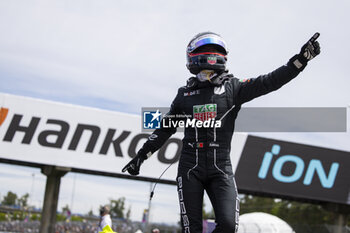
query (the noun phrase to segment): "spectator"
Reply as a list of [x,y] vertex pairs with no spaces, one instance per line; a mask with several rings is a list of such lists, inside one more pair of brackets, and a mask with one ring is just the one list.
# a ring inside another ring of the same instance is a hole
[[102,232],[104,227],[109,226],[111,229],[112,227],[112,222],[109,212],[110,214],[110,207],[107,205],[100,207],[100,220],[97,233],[98,232]]

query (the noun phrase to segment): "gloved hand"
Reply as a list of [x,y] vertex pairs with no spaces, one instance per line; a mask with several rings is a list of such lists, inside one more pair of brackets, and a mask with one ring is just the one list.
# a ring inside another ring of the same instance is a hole
[[316,32],[311,38],[301,49],[300,54],[309,61],[315,57],[319,54],[320,54],[320,46],[318,41],[316,41],[317,39],[320,35],[320,33]]
[[140,150],[139,150],[137,154],[122,170],[122,172],[128,171],[130,175],[138,175],[139,173],[140,168],[145,159],[147,159],[148,158],[146,154],[147,153],[144,153],[142,149]]
[[300,53],[296,55],[290,59],[289,64],[291,64],[300,71],[304,69],[307,64],[307,62],[311,60],[319,54],[320,54],[320,46],[318,41],[316,41],[317,39],[320,35],[320,33],[316,32],[310,39],[307,43],[302,46]]

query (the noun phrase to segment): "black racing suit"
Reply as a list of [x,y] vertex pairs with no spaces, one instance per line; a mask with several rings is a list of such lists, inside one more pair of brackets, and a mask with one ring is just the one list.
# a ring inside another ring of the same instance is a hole
[[[222,122],[221,127],[201,128],[195,127],[185,128],[182,150],[178,168],[177,182],[183,232],[202,233],[202,208],[204,189],[210,198],[215,213],[217,226],[214,232],[237,232],[239,211],[239,201],[230,159],[230,148],[236,116],[242,104],[255,98],[278,89],[298,75],[299,71],[289,63],[266,75],[262,75],[253,79],[239,80],[226,72],[212,79],[213,81],[200,82],[195,78],[190,78],[186,86],[179,88],[178,93],[172,104],[168,115],[185,114],[203,120],[213,117]],[[162,128],[154,131],[152,136],[145,143],[142,148],[145,154],[153,153],[161,147],[172,134],[176,132],[176,128]]]

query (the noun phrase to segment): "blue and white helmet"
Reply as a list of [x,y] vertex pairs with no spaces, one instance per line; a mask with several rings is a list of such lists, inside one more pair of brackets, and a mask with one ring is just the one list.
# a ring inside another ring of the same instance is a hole
[[[228,51],[227,48],[226,43],[221,36],[215,33],[211,32],[204,32],[196,35],[188,44],[186,53],[187,57],[187,62],[186,66],[192,74],[198,74],[202,70],[213,70],[220,73],[226,70],[226,64]],[[198,52],[199,48],[206,45],[214,45],[218,52],[209,52],[204,51]]]

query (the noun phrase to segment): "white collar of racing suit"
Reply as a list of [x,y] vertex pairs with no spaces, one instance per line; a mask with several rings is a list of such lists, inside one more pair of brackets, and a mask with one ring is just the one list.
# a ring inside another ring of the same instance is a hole
[[214,70],[203,70],[199,72],[196,76],[197,78],[200,82],[211,81],[211,80],[215,75],[216,77],[216,74]]

